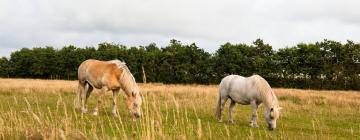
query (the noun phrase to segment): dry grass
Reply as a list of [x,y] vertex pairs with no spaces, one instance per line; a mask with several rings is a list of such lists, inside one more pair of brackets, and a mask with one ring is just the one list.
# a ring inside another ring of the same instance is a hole
[[[284,109],[278,122],[278,129],[272,132],[267,130],[263,117],[262,106],[259,111],[259,128],[251,128],[247,125],[250,118],[250,107],[237,105],[234,112],[235,124],[219,123],[213,118],[218,92],[217,86],[187,85],[140,84],[145,100],[143,107],[143,116],[140,120],[132,121],[126,109],[124,103],[119,103],[120,118],[114,118],[110,116],[111,101],[110,103],[111,94],[107,93],[104,108],[100,110],[100,116],[95,117],[88,114],[83,116],[73,108],[73,102],[77,85],[77,81],[19,79],[0,79],[0,139],[110,139],[114,138],[129,139],[244,139],[360,139],[360,91],[329,91],[289,89],[274,89]],[[96,93],[89,99],[90,109],[94,106]],[[223,118],[227,119],[227,110],[225,110]],[[125,98],[120,96],[120,102]]]

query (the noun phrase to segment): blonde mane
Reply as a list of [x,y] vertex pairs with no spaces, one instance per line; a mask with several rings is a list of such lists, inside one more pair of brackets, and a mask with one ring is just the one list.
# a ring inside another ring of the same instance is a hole
[[129,93],[133,92],[138,93],[139,91],[139,89],[137,85],[134,77],[128,68],[125,62],[121,61],[116,59],[117,60],[113,60],[107,61],[109,63],[116,64],[119,69],[123,69],[124,70],[120,77],[120,83],[122,83],[122,87],[125,92]]

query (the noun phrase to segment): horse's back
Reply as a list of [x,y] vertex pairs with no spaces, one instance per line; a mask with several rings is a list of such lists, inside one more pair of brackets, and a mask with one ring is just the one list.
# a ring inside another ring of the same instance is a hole
[[113,63],[109,63],[109,61],[102,61],[91,59],[90,59],[81,63],[78,69],[78,79],[81,83],[86,81],[90,83],[92,85],[98,88],[100,88],[105,85],[109,87],[110,88],[114,86],[119,87],[118,79],[122,72],[117,66],[117,65]]
[[243,104],[249,104],[252,99],[254,99],[258,98],[258,91],[252,78],[239,76],[240,75],[230,75],[222,79],[220,86],[220,92],[224,97],[225,95],[227,96],[238,103]]
[[105,66],[101,66],[104,65],[103,62],[103,61],[96,60],[92,59],[88,59],[81,63],[78,69],[78,79],[81,81],[86,80],[86,78],[89,74],[89,71],[91,71],[91,73],[100,73],[99,69],[100,70]]
[[242,77],[238,75],[229,75],[225,77],[221,80],[220,85],[221,86],[223,86],[228,87],[229,85],[233,80],[235,78]]
[[240,84],[242,84],[242,81],[246,79],[245,78],[241,76],[237,75],[229,75],[225,77],[221,80],[221,82],[219,86],[220,89],[219,89],[222,94],[226,94],[224,93],[230,94],[227,92],[231,92],[232,91],[234,87],[236,87]]

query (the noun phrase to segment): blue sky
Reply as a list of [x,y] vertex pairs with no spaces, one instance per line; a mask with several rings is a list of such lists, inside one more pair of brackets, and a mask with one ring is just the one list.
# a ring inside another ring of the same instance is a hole
[[260,37],[276,49],[294,45],[301,42],[311,42],[320,41],[326,38],[344,42],[349,39],[359,43],[360,37],[360,13],[358,9],[360,1],[352,0],[296,0],[225,0],[221,1],[205,0],[105,0],[98,1],[92,0],[16,0],[0,0],[0,56],[9,56],[11,52],[24,47],[35,47],[52,46],[56,48],[71,44],[80,47],[93,46],[106,41],[132,46],[146,45],[153,42],[161,46],[166,46],[171,39],[177,39],[185,43],[195,42],[198,46],[209,52],[213,52],[218,49],[220,45],[227,42],[236,43],[250,43]]

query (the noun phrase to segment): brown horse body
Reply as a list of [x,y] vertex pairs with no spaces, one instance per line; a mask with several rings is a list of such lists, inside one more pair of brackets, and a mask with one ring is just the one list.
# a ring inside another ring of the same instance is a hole
[[120,84],[119,79],[122,73],[123,73],[123,69],[119,68],[118,67],[116,63],[107,62],[95,60],[85,60],[79,67],[78,72],[78,79],[81,84],[85,84],[87,82],[94,87],[99,89],[105,87],[109,90],[118,89],[120,88]]
[[79,66],[78,71],[78,79],[79,81],[78,92],[76,108],[81,108],[82,113],[87,113],[87,101],[93,89],[94,88],[101,89],[100,95],[98,99],[98,102],[94,110],[94,115],[98,115],[98,109],[102,101],[102,98],[106,90],[111,90],[113,93],[113,108],[112,112],[114,116],[117,116],[117,109],[116,100],[120,89],[123,89],[127,96],[127,105],[131,113],[136,117],[140,117],[140,108],[142,100],[140,95],[139,90],[134,78],[128,69],[124,62],[118,60],[106,61],[102,61],[90,59],[85,61]]

